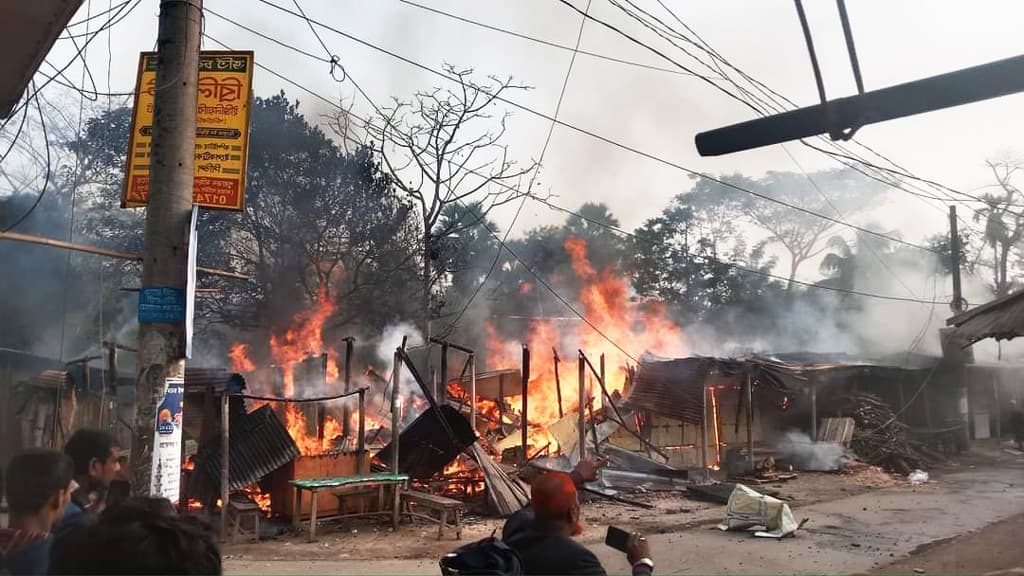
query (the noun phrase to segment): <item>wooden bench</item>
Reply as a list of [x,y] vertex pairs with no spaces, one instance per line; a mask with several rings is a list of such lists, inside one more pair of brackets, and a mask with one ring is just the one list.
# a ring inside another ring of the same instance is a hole
[[[455,531],[457,540],[461,540],[461,517],[464,506],[462,502],[449,498],[410,490],[401,492],[401,500],[405,513],[411,517],[416,516],[439,522],[438,541],[443,538],[444,531],[448,526],[449,513],[453,516],[453,527]],[[415,514],[410,507],[414,505],[439,512],[439,520],[425,514]]]
[[257,504],[250,502],[240,502],[229,500],[228,514],[232,521],[232,534],[231,539],[232,543],[237,543],[241,530],[241,526],[243,519],[248,518],[251,520],[252,531],[249,535],[252,541],[259,541],[260,529],[260,520],[262,516],[262,512]]
[[[293,527],[301,529],[302,491],[311,492],[310,521],[307,540],[313,542],[316,538],[318,496],[320,492],[327,491],[343,497],[340,491],[371,487],[378,489],[380,510],[372,513],[340,515],[344,517],[365,516],[389,514],[392,518],[392,527],[397,530],[400,510],[399,499],[400,489],[410,480],[407,474],[370,474],[353,476],[290,480],[289,483],[295,488],[295,496],[293,518]],[[391,511],[383,511],[385,488],[391,486],[393,497]]]

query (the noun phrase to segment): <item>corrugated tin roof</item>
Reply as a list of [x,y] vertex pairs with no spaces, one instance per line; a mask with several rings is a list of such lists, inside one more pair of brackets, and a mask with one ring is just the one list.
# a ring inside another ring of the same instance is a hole
[[20,0],[0,3],[0,51],[4,56],[0,60],[0,118],[6,118],[22,96],[31,79],[59,36],[81,4],[83,0]]
[[727,382],[738,385],[745,374],[750,371],[754,385],[780,389],[788,388],[787,382],[794,383],[804,380],[800,367],[760,358],[738,359],[727,359],[707,357],[694,357],[671,360],[663,360],[643,357],[638,367],[631,388],[623,406],[628,409],[641,409],[691,423],[701,423],[703,419],[703,393],[705,382],[712,384]]
[[1004,297],[990,302],[947,319],[947,326],[954,326],[951,337],[970,344],[986,338],[994,338],[998,340],[1008,340],[1024,334],[1024,290],[1020,290]]
[[[230,423],[229,452],[229,482],[231,489],[237,489],[256,482],[266,475],[300,456],[298,448],[284,426],[269,405],[264,405],[240,418],[232,417]],[[218,435],[216,440],[204,444],[197,455],[197,467],[212,484],[219,484],[221,460],[221,443]]]

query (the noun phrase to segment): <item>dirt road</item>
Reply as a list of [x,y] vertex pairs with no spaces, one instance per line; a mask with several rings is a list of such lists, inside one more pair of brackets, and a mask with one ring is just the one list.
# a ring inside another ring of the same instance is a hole
[[939,542],[927,545],[916,551],[910,556],[879,569],[875,572],[887,574],[907,574],[917,570],[922,570],[929,574],[980,573],[1020,568],[1024,568],[1024,548],[1020,545],[1021,537],[1024,532],[1024,515],[1019,515],[986,527],[978,531],[952,540]]
[[[809,574],[866,572],[903,559],[933,543],[947,541],[982,529],[997,522],[1024,514],[1024,470],[1019,462],[1003,467],[964,467],[935,475],[933,483],[918,487],[902,485],[809,505],[794,505],[794,515],[810,521],[795,537],[779,541],[754,538],[745,534],[720,532],[707,524],[689,527],[662,525],[659,533],[648,531],[660,574],[728,573],[732,574],[773,573]],[[404,559],[359,560],[348,559],[353,552],[344,548],[315,556],[319,560],[297,560],[301,555],[287,554],[282,546],[266,542],[260,546],[277,546],[275,559],[227,558],[224,569],[230,574],[250,574],[260,572],[287,574],[336,573],[357,574],[438,574],[436,554]],[[630,522],[648,524],[650,519],[638,519],[632,510],[627,517],[600,519],[589,525],[583,541],[599,556],[611,574],[629,572],[624,557],[600,543],[608,522],[632,529]],[[1007,532],[999,532],[976,545],[977,567],[968,555],[957,565],[954,552],[944,561],[937,546],[931,561],[938,567],[949,566],[951,571],[984,572],[988,567],[980,563],[986,547],[997,545]],[[897,564],[894,569],[906,571],[917,566]]]

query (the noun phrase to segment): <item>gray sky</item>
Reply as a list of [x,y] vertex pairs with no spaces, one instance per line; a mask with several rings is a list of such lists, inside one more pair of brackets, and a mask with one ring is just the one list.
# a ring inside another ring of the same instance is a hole
[[[578,56],[559,119],[702,172],[759,175],[769,170],[800,171],[795,161],[807,171],[838,167],[836,163],[795,143],[715,158],[700,158],[692,142],[696,132],[752,118],[753,112],[697,79]],[[867,90],[1021,54],[1024,44],[1018,28],[1024,20],[1024,3],[1011,0],[970,2],[891,0],[887,2],[852,0],[847,2]],[[454,21],[393,0],[299,0],[308,16],[437,69],[445,61],[486,74],[511,75],[535,89],[512,96],[522,104],[551,115],[570,59],[570,53]],[[1013,152],[1024,129],[1023,95],[1014,96],[866,127],[856,137],[918,174],[968,192],[991,182],[984,159]],[[698,2],[664,1],[730,61],[802,106],[817,102],[815,84],[794,7],[790,0],[721,0]],[[560,204],[574,208],[586,200],[605,202],[629,229],[659,212],[671,197],[691,185],[687,174],[563,128],[556,128],[540,180]],[[556,0],[418,0],[429,6],[568,46],[574,43],[582,17]],[[415,90],[444,84],[444,80],[327,31],[320,33],[348,71],[377,102],[409,97]],[[327,64],[314,62],[212,16],[207,16],[205,32],[234,48],[255,50],[256,59],[331,99],[354,97],[353,86],[331,80]],[[139,52],[154,48],[158,5],[157,0],[145,0],[133,14],[113,29],[110,74],[114,92],[132,89]],[[806,2],[830,98],[848,95],[855,91],[834,2]],[[316,54],[324,52],[303,21],[254,0],[206,0],[206,7]],[[894,189],[887,204],[862,217],[915,242],[946,227],[943,212]],[[673,66],[593,22],[586,23],[581,49],[665,67]],[[516,109],[507,135],[511,153],[522,160],[538,156],[549,122]],[[591,13],[662,49],[672,48],[636,24],[606,0],[593,0]],[[302,101],[307,114],[325,113],[329,107],[259,70],[253,85],[258,96],[283,90]],[[539,224],[561,221],[565,216],[529,201],[512,235]],[[106,86],[108,52],[106,34],[89,46],[88,62],[103,90]],[[74,54],[69,41],[60,41],[48,58],[60,67]],[[76,19],[108,8],[108,0],[87,0]],[[637,0],[647,10],[667,18],[655,0]],[[507,209],[494,215],[503,230],[512,214]],[[372,111],[365,101],[356,100],[355,112],[365,116]],[[810,267],[800,274],[814,280],[817,271]],[[294,10],[290,0],[273,1]],[[79,73],[74,65],[68,73],[77,80]],[[582,9],[586,0],[573,0]]]

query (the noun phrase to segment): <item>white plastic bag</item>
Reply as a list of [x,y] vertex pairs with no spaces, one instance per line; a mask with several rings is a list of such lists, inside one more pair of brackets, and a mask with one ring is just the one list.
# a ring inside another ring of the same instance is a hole
[[920,485],[929,482],[929,475],[928,473],[918,469],[917,469],[908,475],[908,480],[911,485]]
[[757,526],[765,527],[764,531],[755,532],[754,536],[761,537],[781,538],[796,531],[799,525],[794,518],[788,504],[770,496],[763,495],[742,484],[737,484],[730,496],[728,503],[726,521],[717,527],[721,530],[742,530]]

